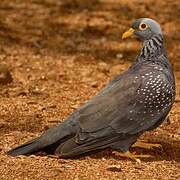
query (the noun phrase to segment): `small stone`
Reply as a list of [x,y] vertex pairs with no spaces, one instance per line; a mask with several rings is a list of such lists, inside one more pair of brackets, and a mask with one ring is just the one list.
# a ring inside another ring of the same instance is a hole
[[123,54],[122,53],[118,53],[117,55],[116,53],[116,58],[121,59],[123,58]]
[[98,82],[97,81],[93,81],[95,82],[92,82],[91,86],[95,88],[99,87],[98,86]]
[[122,170],[120,165],[112,165],[108,167],[107,170],[115,172],[121,172]]
[[71,108],[76,109],[80,106],[77,104],[74,105],[71,105]]
[[104,73],[110,72],[109,71],[109,65],[108,64],[104,62],[100,62],[99,64],[98,62],[98,70]]
[[12,82],[13,79],[9,71],[6,66],[7,65],[0,64],[0,84],[5,85],[11,82]]

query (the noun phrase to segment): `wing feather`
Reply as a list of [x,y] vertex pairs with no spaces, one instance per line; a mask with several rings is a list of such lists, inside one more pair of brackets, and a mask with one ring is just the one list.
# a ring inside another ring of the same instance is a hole
[[[139,103],[138,100],[140,95],[137,93],[138,89],[144,87],[144,80],[141,76],[151,71],[152,71],[152,65],[145,64],[143,67],[141,64],[140,68],[136,67],[133,69],[131,69],[117,78],[104,88],[98,95],[93,98],[86,104],[79,109],[76,113],[77,117],[77,121],[79,125],[80,129],[76,137],[76,143],[82,143],[87,142],[96,139],[111,135],[115,132],[119,134],[123,138],[136,134],[141,133],[148,129],[149,129],[161,119],[162,119],[162,114],[156,115],[155,117],[148,114],[143,114],[144,108],[145,108],[143,103]],[[160,74],[165,77],[161,72],[158,71],[155,73]],[[169,109],[164,114],[168,113]]]

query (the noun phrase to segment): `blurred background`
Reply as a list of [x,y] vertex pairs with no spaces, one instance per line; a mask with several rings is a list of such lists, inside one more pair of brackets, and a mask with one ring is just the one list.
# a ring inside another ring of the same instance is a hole
[[[12,46],[17,44],[23,47],[28,46],[38,53],[42,53],[46,50],[48,54],[59,55],[73,55],[77,57],[84,54],[87,57],[91,57],[105,61],[107,60],[118,59],[117,54],[122,53],[123,55],[130,54],[137,51],[136,45],[129,44],[128,42],[122,42],[121,37],[123,31],[127,29],[135,19],[142,17],[149,17],[158,21],[161,25],[167,41],[167,48],[174,51],[169,51],[169,56],[173,63],[176,70],[180,69],[178,66],[179,50],[180,26],[179,27],[180,8],[179,1],[165,0],[149,0],[141,1],[133,0],[129,1],[125,0],[93,0],[89,1],[83,0],[31,0],[27,1],[19,0],[2,0],[0,6],[0,38],[2,44],[8,44]],[[128,49],[124,44],[128,44]]]
[[[143,176],[145,179],[150,176],[156,178],[157,176],[153,172],[161,173],[162,177],[169,176],[176,177],[176,173],[180,156],[178,152],[179,146],[177,142],[179,143],[180,125],[178,120],[180,116],[180,97],[179,93],[180,79],[180,0],[25,0],[1,0],[0,5],[0,120],[0,160],[5,163],[0,164],[0,173],[5,178],[13,179],[14,178],[23,179],[23,173],[27,174],[31,172],[30,177],[35,179],[39,177],[48,178],[48,172],[53,178],[58,173],[51,170],[55,166],[61,166],[50,160],[47,163],[47,167],[40,167],[45,160],[33,159],[20,159],[16,161],[5,156],[4,152],[11,147],[30,139],[38,134],[62,121],[72,112],[98,92],[108,81],[125,70],[130,66],[141,47],[141,42],[135,38],[131,38],[127,40],[121,40],[122,33],[129,28],[134,20],[141,17],[148,17],[156,20],[161,25],[165,38],[165,42],[168,52],[169,58],[175,72],[177,83],[177,94],[176,103],[170,115],[170,121],[154,132],[152,134],[156,141],[162,140],[166,147],[165,151],[162,153],[155,152],[159,159],[163,159],[168,160],[162,168],[160,162],[154,165],[156,170],[150,171],[151,163],[146,169],[145,174],[132,174],[128,173],[121,176],[127,178]],[[115,158],[113,162],[107,160],[106,164],[97,163],[96,168],[92,170],[91,175],[96,176],[98,170],[113,163],[117,163]],[[85,166],[80,166],[79,161],[73,161],[71,166],[75,168],[76,166],[85,171],[87,165],[92,162],[94,167],[95,158],[91,162],[84,160]],[[81,177],[82,174],[68,168],[67,172],[61,173],[62,177],[69,177],[68,173],[74,176],[77,175]],[[100,175],[115,178],[111,171],[101,170]],[[123,164],[126,170],[135,165],[132,164]],[[101,158],[110,155],[107,153],[97,155]],[[7,165],[11,167],[12,172],[5,171]],[[143,137],[148,139],[149,135]],[[176,141],[175,145],[171,143]]]

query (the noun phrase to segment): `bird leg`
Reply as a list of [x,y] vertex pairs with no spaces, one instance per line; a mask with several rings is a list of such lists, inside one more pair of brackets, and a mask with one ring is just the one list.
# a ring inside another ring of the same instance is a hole
[[154,156],[150,155],[146,155],[140,154],[139,155],[132,153],[129,151],[123,153],[123,152],[112,151],[114,152],[112,153],[118,156],[125,157],[137,162],[141,162],[139,158],[151,158]]
[[162,148],[162,145],[160,144],[151,143],[147,143],[142,141],[137,141],[136,143],[131,146],[132,147],[138,147],[148,149],[158,148]]

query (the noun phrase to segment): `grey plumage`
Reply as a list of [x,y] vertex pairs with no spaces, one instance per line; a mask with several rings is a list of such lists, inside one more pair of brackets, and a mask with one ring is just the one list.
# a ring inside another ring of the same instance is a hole
[[[169,62],[166,53],[163,43],[163,38],[159,24],[153,20],[146,18],[142,18],[135,21],[131,27],[135,30],[134,34],[143,39],[144,43],[142,50],[136,58],[135,63],[124,73],[118,76],[112,81],[94,97],[88,102],[73,113],[62,123],[55,127],[50,129],[39,137],[16,148],[9,151],[8,154],[14,156],[22,154],[30,154],[39,151],[43,151],[57,154],[63,157],[71,157],[95,150],[110,147],[124,152],[128,151],[132,144],[136,142],[137,138],[146,131],[158,127],[164,120],[172,107],[175,97],[175,82],[173,73]],[[142,23],[147,24],[146,29],[141,29],[146,26],[144,25],[140,29]]]

